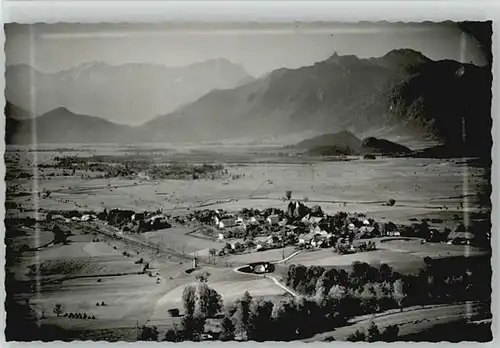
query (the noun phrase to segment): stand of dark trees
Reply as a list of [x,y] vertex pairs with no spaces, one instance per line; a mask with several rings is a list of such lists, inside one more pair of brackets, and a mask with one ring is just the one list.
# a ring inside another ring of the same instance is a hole
[[[401,274],[392,270],[390,266],[383,264],[377,268],[366,263],[354,262],[350,272],[340,269],[330,269],[326,270],[320,266],[289,265],[285,284],[302,295],[320,297],[337,296],[338,291],[352,297],[360,302],[360,311],[365,307],[369,307],[367,313],[372,313],[374,309],[382,310],[404,306],[443,303],[471,300],[488,300],[491,296],[491,265],[489,256],[469,258],[465,257],[439,260],[428,257],[424,259],[425,265],[418,274]],[[366,301],[374,302],[372,306],[367,306]]]

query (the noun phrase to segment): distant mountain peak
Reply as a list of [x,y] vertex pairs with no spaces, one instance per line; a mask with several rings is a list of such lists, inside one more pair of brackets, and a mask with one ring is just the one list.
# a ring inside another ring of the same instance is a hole
[[420,52],[413,49],[407,48],[403,48],[399,49],[394,49],[385,54],[383,57],[398,56],[412,57],[416,57],[420,58],[424,60],[430,60],[430,59]]
[[[223,64],[236,65],[236,64],[226,58],[222,57],[218,57],[216,58],[212,58],[205,61],[205,63],[216,63]],[[201,63],[203,63],[202,61]]]
[[389,68],[410,68],[426,63],[433,61],[420,52],[412,49],[406,48],[401,49],[395,49],[390,51],[383,56],[378,58],[374,58],[370,59],[372,63]]
[[51,111],[47,112],[50,113],[60,113],[58,112],[72,113],[69,109],[63,106],[60,106],[56,108]]
[[350,65],[357,64],[362,60],[355,55],[339,55],[336,51],[325,61],[328,63],[333,63],[344,66],[346,65]]
[[6,72],[6,98],[27,111],[39,115],[50,112],[60,106],[64,106],[78,114],[98,116],[116,123],[135,124],[141,123],[158,115],[171,112],[181,106],[196,100],[214,89],[231,89],[254,80],[242,67],[224,58],[217,58],[182,66],[167,66],[159,63],[133,62],[109,64],[103,61],[88,61],[64,70],[53,72],[40,72],[27,65],[9,66]]

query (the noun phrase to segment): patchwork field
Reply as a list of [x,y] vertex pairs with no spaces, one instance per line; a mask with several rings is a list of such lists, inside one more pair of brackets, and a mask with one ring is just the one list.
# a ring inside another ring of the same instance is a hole
[[[449,218],[454,214],[462,215],[480,210],[476,194],[479,188],[487,184],[482,168],[465,165],[462,160],[444,160],[397,158],[384,158],[375,160],[356,159],[351,161],[299,163],[280,163],[224,164],[230,173],[243,176],[235,180],[169,180],[153,181],[121,179],[81,179],[78,172],[73,176],[41,177],[38,171],[37,187],[33,188],[33,180],[21,180],[15,181],[29,191],[52,191],[50,197],[38,200],[38,207],[45,209],[86,209],[101,210],[105,207],[117,207],[144,210],[161,208],[165,211],[183,211],[200,207],[220,208],[237,210],[243,207],[261,208],[277,206],[287,190],[292,190],[294,198],[307,198],[311,204],[320,204],[325,212],[331,213],[341,210],[349,212],[362,212],[378,219],[406,222],[409,217],[442,217]],[[43,152],[43,156],[36,152],[38,163],[49,160],[58,153]],[[16,201],[29,206],[28,197],[17,197]],[[392,207],[382,206],[390,199],[396,199],[396,205]],[[205,155],[205,161],[213,161],[216,155]],[[34,153],[15,153],[24,156],[34,157]],[[190,159],[187,153],[183,158]]]
[[[409,219],[438,218],[443,220],[438,226],[454,228],[460,221],[470,218],[469,214],[483,211],[477,195],[478,189],[487,184],[483,169],[454,160],[388,159],[300,163],[296,160],[272,162],[272,158],[253,163],[227,162],[224,167],[238,179],[210,180],[157,180],[114,178],[82,179],[82,171],[62,177],[60,170],[45,170],[42,174],[33,164],[49,163],[54,156],[105,154],[115,155],[124,149],[108,147],[99,150],[88,148],[70,153],[51,150],[40,152],[8,152],[7,169],[35,174],[33,179],[19,178],[10,180],[7,186],[15,192],[8,194],[8,201],[16,204],[17,208],[8,209],[6,215],[14,218],[38,214],[38,210],[100,210],[117,208],[141,211],[161,209],[168,214],[179,216],[197,209],[224,209],[232,211],[248,208],[286,207],[283,197],[288,189],[294,198],[307,200],[308,205],[320,204],[324,212],[331,214],[340,211],[362,213],[380,222],[409,223]],[[225,302],[233,302],[249,290],[253,297],[277,300],[290,295],[278,284],[288,264],[318,265],[325,267],[347,267],[357,260],[374,264],[387,263],[401,272],[414,272],[422,266],[424,257],[440,258],[481,255],[485,252],[470,246],[422,243],[418,240],[376,241],[378,250],[341,256],[329,248],[315,251],[302,251],[285,262],[277,264],[274,279],[234,272],[233,267],[253,262],[277,261],[296,252],[294,247],[220,257],[216,256],[216,267],[204,266],[190,273],[191,262],[173,257],[157,256],[152,248],[143,247],[102,235],[87,233],[76,225],[68,225],[72,232],[68,245],[49,245],[54,236],[50,230],[25,228],[16,232],[15,243],[41,249],[25,252],[19,263],[11,270],[19,280],[27,281],[30,267],[37,269],[39,283],[32,294],[19,294],[19,301],[30,296],[30,306],[40,316],[45,315],[44,323],[74,330],[108,330],[106,334],[129,339],[133,336],[136,325],[156,325],[163,332],[179,322],[180,318],[171,318],[166,309],[182,307],[182,292],[185,286],[196,281],[196,276],[203,272],[210,272],[208,284],[220,293]],[[192,255],[207,257],[209,248],[221,249],[224,244],[192,233],[197,226],[173,224],[172,228],[132,236],[141,242]],[[175,153],[174,159],[212,163],[218,154],[199,152],[194,157],[182,151]],[[84,313],[97,319],[72,319],[56,315],[52,309],[59,303],[66,313]],[[150,264],[151,275],[140,273],[146,263]],[[383,205],[390,199],[397,201],[393,207]],[[160,160],[165,162],[165,152],[158,151]],[[231,153],[229,158],[244,156],[240,154]],[[136,263],[142,257],[144,263]]]

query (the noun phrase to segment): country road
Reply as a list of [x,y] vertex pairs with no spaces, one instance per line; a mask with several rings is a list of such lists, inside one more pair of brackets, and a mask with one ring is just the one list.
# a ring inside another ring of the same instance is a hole
[[275,264],[277,264],[285,262],[296,256],[296,255],[300,253],[300,250],[295,252],[283,259],[275,261],[270,261],[270,263]]
[[294,297],[298,297],[298,294],[296,293],[292,290],[287,287],[277,280],[275,277],[267,275],[266,277],[272,279],[275,284],[280,287],[284,290],[290,294]]
[[[403,336],[424,331],[436,325],[467,319],[479,320],[488,318],[490,311],[489,304],[478,302],[468,302],[460,304],[439,305],[424,307],[418,307],[406,308],[403,312],[397,311],[390,311],[376,315],[373,320],[380,330],[390,325],[397,325],[399,328],[399,335]],[[337,340],[346,340],[348,336],[358,330],[365,330],[370,324],[373,316],[362,316],[364,317],[351,319],[352,325],[344,326],[332,331],[319,334],[304,341],[305,342],[321,341],[328,337],[333,337]]]

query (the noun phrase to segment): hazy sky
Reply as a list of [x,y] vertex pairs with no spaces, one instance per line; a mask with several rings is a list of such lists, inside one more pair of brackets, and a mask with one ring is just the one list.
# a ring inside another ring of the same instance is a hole
[[450,59],[484,65],[486,60],[474,41],[462,34],[454,25],[426,23],[420,24],[373,24],[367,23],[352,25],[323,23],[307,24],[240,24],[236,25],[194,24],[62,24],[6,25],[6,50],[7,64],[27,63],[42,71],[58,71],[70,68],[81,63],[100,61],[115,65],[131,62],[149,62],[171,66],[179,66],[214,58],[225,58],[241,65],[252,75],[258,76],[281,67],[295,68],[322,60],[336,52],[340,54],[354,54],[360,57],[378,57],[395,48],[411,48],[419,51],[432,59]]

